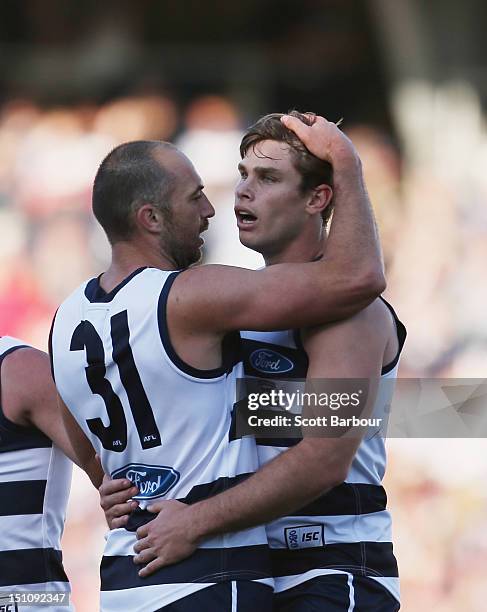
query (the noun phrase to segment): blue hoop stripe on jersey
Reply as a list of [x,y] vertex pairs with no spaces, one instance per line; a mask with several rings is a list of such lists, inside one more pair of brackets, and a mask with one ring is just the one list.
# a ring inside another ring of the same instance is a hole
[[352,543],[329,544],[321,548],[314,548],[294,550],[282,549],[271,549],[271,554],[274,576],[283,576],[299,574],[319,568],[325,568],[348,571],[354,574],[374,576],[393,577],[398,577],[398,565],[393,553],[393,545],[389,542],[362,542]]
[[[176,500],[183,503],[192,504],[220,493],[238,484],[250,476],[252,473],[243,473],[233,477],[221,477],[212,482],[194,486],[186,497]],[[127,523],[124,528],[129,531],[134,532],[141,526],[149,522],[154,519],[155,514],[146,510],[136,508],[130,515]]]
[[[387,497],[384,487],[366,484],[355,484],[343,483],[307,505],[291,513],[292,516],[335,516],[367,514],[384,511],[387,506]],[[241,474],[232,478],[221,478],[211,483],[195,486],[185,498],[178,499],[178,501],[189,504],[195,503],[224,491],[248,478],[252,474]],[[130,515],[129,520],[125,527],[127,531],[135,532],[138,528],[154,519],[154,513],[137,508]]]
[[202,612],[207,611],[216,612],[220,611],[249,612],[270,612],[273,608],[273,591],[271,587],[264,584],[247,581],[229,581],[207,587],[163,607],[154,612]]
[[170,275],[167,279],[160,294],[158,305],[158,321],[161,340],[165,350],[169,358],[178,369],[192,377],[202,379],[207,379],[218,378],[228,373],[231,369],[240,359],[238,352],[240,344],[240,336],[238,332],[231,332],[225,336],[222,342],[222,366],[214,369],[202,370],[189,365],[178,356],[171,342],[167,322],[166,310],[169,293],[174,282],[181,271],[177,271]]
[[359,612],[398,612],[400,604],[389,591],[372,578],[347,574],[330,574],[316,577],[285,591],[276,594],[274,600],[274,612],[283,612],[292,610],[292,612],[308,612],[312,610],[326,610],[326,612],[344,612],[352,610]]
[[31,549],[0,551],[0,587],[12,585],[33,584],[51,582],[69,582],[62,566],[62,552],[51,548],[38,548],[36,549]]
[[261,545],[228,548],[198,549],[188,558],[176,564],[162,568],[147,577],[142,578],[138,576],[139,566],[133,563],[133,556],[104,556],[101,563],[100,573],[101,577],[101,590],[105,591],[134,588],[152,585],[197,582],[222,582],[230,580],[252,580],[272,577],[268,546]]
[[209,483],[200,484],[193,487],[185,498],[178,500],[188,504],[192,504],[222,492],[240,483],[253,474],[249,473],[241,473],[233,477],[221,477]]
[[24,515],[33,514],[43,514],[44,498],[47,480],[30,480],[28,481],[14,481],[0,482],[0,499],[6,500],[10,500],[9,503],[0,504],[0,516]]
[[301,438],[264,438],[256,437],[256,441],[257,445],[265,446],[286,447],[291,447],[296,445],[303,439]]
[[[342,483],[309,504],[293,512],[292,516],[312,516],[316,515],[327,516],[358,514],[366,514],[385,510],[387,505],[387,497],[385,489],[381,486],[357,483]],[[195,503],[226,490],[248,478],[252,474],[241,474],[231,478],[220,478],[210,483],[194,486],[186,497],[178,500],[190,504]]]
[[283,612],[287,610],[292,610],[292,612],[309,612],[309,610],[324,610],[327,612],[348,612],[357,608],[350,608],[350,598],[349,575],[345,574],[333,574],[318,577],[307,581],[285,591],[275,594],[274,599],[274,608],[275,612]]
[[385,489],[381,486],[358,483],[342,483],[309,504],[291,513],[292,516],[325,516],[358,515],[384,511],[387,506],[387,497]]
[[52,447],[52,441],[40,431],[34,428],[18,425],[8,420],[3,413],[0,405],[0,453],[22,450],[41,448],[48,448]]

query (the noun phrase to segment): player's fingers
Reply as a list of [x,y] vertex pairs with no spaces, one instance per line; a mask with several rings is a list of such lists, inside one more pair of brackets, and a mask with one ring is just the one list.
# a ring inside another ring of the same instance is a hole
[[136,534],[138,540],[145,538],[148,534],[148,529],[147,524],[145,525],[143,525],[137,529]]
[[156,501],[147,506],[147,510],[155,514],[160,512],[165,506],[169,506],[170,505],[170,501],[160,501],[158,502]]
[[102,487],[106,487],[108,494],[113,493],[120,491],[126,490],[134,486],[132,482],[128,479],[111,479],[102,484]]
[[99,488],[100,494],[109,495],[131,488],[133,486],[131,481],[127,479],[111,479],[105,475],[102,484]]
[[157,554],[154,550],[149,548],[134,556],[132,561],[136,564],[141,564],[145,565],[150,562],[157,558]]
[[121,528],[125,526],[127,522],[129,517],[128,515],[125,515],[120,517],[111,519],[108,520],[110,528],[111,529],[116,529]]
[[310,120],[310,124],[312,125],[316,122],[317,116],[315,113],[311,112],[307,112],[303,114]]
[[132,487],[132,488],[108,495],[103,496],[105,504],[109,507],[121,504],[124,504],[138,493],[138,489],[136,487]]
[[137,489],[130,489],[120,493],[109,495],[100,494],[100,505],[105,512],[111,512],[116,506],[129,504],[130,506],[128,512],[132,511],[138,506],[138,502],[135,500],[129,501],[133,496],[137,494]]
[[281,122],[289,129],[291,130],[301,139],[305,138],[311,128],[304,123],[299,119],[299,118],[287,115],[283,115],[281,118]]
[[137,573],[140,577],[144,577],[148,576],[157,570],[166,565],[163,559],[159,557],[149,563]]
[[115,505],[111,507],[108,513],[111,517],[116,518],[120,517],[124,515],[127,515],[138,507],[137,502],[129,502]]
[[134,544],[133,549],[135,553],[140,553],[142,550],[151,548],[151,544],[148,537],[140,539]]

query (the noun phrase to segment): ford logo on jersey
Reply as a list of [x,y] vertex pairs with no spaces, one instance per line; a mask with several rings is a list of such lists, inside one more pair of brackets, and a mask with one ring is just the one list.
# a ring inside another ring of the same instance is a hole
[[136,500],[147,500],[156,498],[161,496],[168,492],[178,481],[180,477],[180,473],[171,467],[163,466],[157,466],[131,463],[116,471],[111,474],[112,478],[126,478],[139,488],[139,494],[133,497]]
[[250,356],[250,362],[254,369],[264,373],[283,373],[291,371],[294,366],[293,362],[286,357],[275,351],[267,349],[259,349],[252,352]]

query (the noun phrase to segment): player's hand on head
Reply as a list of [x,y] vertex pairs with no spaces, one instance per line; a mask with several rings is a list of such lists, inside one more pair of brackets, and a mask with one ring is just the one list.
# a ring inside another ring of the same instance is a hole
[[162,567],[176,563],[190,556],[196,549],[198,545],[198,540],[194,533],[191,506],[175,500],[169,500],[152,503],[147,509],[158,514],[152,521],[144,525],[137,530],[137,542],[134,546],[134,563],[146,566],[139,571],[139,576],[146,577]]
[[355,161],[359,159],[358,154],[352,142],[339,128],[337,124],[327,120],[324,117],[307,113],[306,115],[312,123],[309,126],[296,116],[288,115],[284,115],[281,119],[282,123],[296,134],[310,152],[321,159],[333,163],[344,158],[349,158]]
[[100,499],[100,505],[104,511],[105,515],[106,521],[110,529],[114,529],[124,527],[127,523],[129,514],[138,507],[138,503],[131,498],[139,492],[137,488],[127,479],[112,479],[105,474],[102,484],[99,489]]

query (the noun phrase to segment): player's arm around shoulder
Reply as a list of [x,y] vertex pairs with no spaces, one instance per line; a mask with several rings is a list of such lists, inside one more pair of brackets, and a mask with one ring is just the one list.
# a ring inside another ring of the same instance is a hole
[[383,288],[381,275],[376,269],[365,270],[354,277],[335,274],[330,260],[300,264],[277,264],[257,271],[222,265],[207,265],[185,271],[178,276],[169,295],[168,306],[169,311],[181,327],[210,334],[242,329],[265,330],[293,328],[325,321],[330,321],[347,316],[368,303]]
[[16,351],[7,357],[2,378],[2,396],[7,398],[6,404],[9,408],[8,417],[18,424],[26,426],[33,425],[41,431],[72,460],[88,473],[94,484],[100,482],[103,476],[100,468],[95,458],[95,451],[80,428],[76,425],[76,435],[69,437],[64,420],[64,406],[58,402],[58,397],[51,373],[49,358],[47,354],[34,348],[24,348]]

